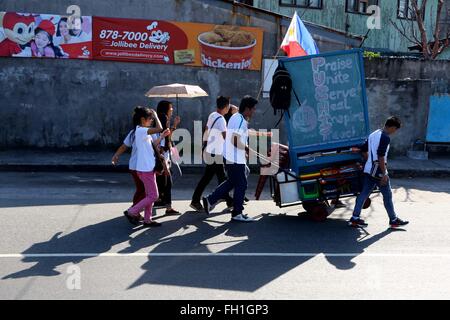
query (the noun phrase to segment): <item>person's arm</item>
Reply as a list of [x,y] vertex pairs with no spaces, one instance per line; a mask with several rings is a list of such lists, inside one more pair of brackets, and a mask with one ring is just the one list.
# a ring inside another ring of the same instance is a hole
[[272,132],[263,132],[257,131],[253,129],[249,129],[248,133],[249,135],[250,136],[265,137],[263,136],[268,137],[272,137]]
[[248,145],[242,143],[240,139],[240,135],[238,133],[234,132],[232,135],[232,141],[234,146],[239,149],[244,150],[247,152],[249,151]]
[[122,144],[115,153],[112,158],[112,164],[116,166],[119,160],[120,155],[121,155],[129,148],[124,144]]
[[161,141],[171,134],[170,128],[169,130],[168,128],[164,130],[158,138],[153,140],[154,145],[159,149],[159,148]]
[[159,119],[156,112],[153,110],[151,110],[152,113],[154,118],[155,124],[156,125],[155,128],[149,128],[147,132],[148,134],[149,135],[157,133],[160,133],[163,129],[163,128]]
[[177,115],[174,119],[174,122],[172,128],[171,126],[171,130],[172,132],[176,130],[178,126],[181,122],[181,118],[178,116]]

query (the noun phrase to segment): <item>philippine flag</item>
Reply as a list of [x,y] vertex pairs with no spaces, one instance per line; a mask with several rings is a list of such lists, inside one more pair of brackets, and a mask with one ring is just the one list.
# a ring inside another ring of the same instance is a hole
[[289,57],[304,56],[309,55],[318,54],[319,52],[317,45],[298,15],[296,11],[289,26],[286,35],[281,45],[281,49],[283,49]]

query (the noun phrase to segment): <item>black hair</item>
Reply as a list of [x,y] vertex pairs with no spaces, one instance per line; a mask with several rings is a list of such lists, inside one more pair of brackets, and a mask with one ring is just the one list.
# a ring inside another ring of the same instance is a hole
[[172,107],[172,103],[169,101],[163,100],[159,102],[157,106],[157,112],[159,114],[157,115],[162,114],[167,116],[169,112],[170,108],[171,105]]
[[227,106],[230,104],[230,97],[219,96],[216,101],[217,108],[220,110],[222,110]]
[[259,102],[256,99],[248,95],[246,95],[241,101],[239,108],[239,111],[241,114],[245,112],[246,109],[251,109],[256,106],[256,104]]
[[[171,105],[172,107],[172,102],[165,100],[163,100],[158,103],[157,107],[157,111],[158,119],[160,120],[162,128],[163,131],[168,128],[169,123],[170,119],[169,120],[168,115]],[[167,152],[170,148],[172,143],[171,140],[170,136],[165,137],[165,144],[163,148]]]
[[400,119],[394,116],[392,116],[388,118],[385,123],[385,127],[396,127],[398,129],[402,128],[401,127],[401,123]]
[[132,117],[133,122],[132,139],[130,140],[134,141],[135,137],[135,131],[137,126],[140,125],[141,125],[141,118],[146,118],[146,119],[152,116],[152,113],[150,109],[146,107],[138,106],[134,109]]
[[49,44],[48,46],[54,51],[55,57],[64,57],[64,55],[60,47],[54,45],[53,42],[53,36],[51,35],[46,31],[45,30],[38,27],[38,28],[35,29],[35,35],[42,31],[45,32],[49,40]]
[[63,17],[62,17],[58,23],[57,25],[57,29],[56,36],[59,37],[61,36],[60,28],[60,24],[62,21],[67,23],[68,19],[69,18]]

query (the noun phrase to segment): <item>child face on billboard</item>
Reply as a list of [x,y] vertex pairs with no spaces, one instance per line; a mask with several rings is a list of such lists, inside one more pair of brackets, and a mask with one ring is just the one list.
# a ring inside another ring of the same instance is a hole
[[44,48],[50,44],[49,36],[45,31],[41,31],[36,34],[35,39],[36,46],[39,48]]

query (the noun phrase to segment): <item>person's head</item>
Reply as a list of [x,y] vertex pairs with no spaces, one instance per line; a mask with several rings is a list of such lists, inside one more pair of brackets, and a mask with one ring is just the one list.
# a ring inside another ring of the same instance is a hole
[[34,38],[36,46],[40,49],[42,49],[48,46],[52,43],[52,37],[49,33],[42,29],[38,28],[36,28],[35,33],[35,38]]
[[256,105],[258,102],[256,99],[248,95],[241,100],[241,102],[239,108],[239,113],[241,113],[245,118],[250,119],[251,119],[256,110]]
[[173,106],[171,102],[164,100],[163,100],[159,102],[157,106],[157,111],[158,115],[165,115],[169,120],[172,116],[173,112]]
[[151,127],[153,120],[153,115],[150,109],[145,107],[139,106],[134,109],[133,116],[133,125],[134,127],[138,126],[147,127]]
[[223,115],[227,113],[228,113],[230,106],[230,99],[229,97],[219,96],[216,101],[217,109],[218,112]]
[[384,130],[390,135],[394,134],[397,130],[401,128],[401,123],[400,119],[394,116],[391,116],[386,120]]
[[79,36],[82,30],[83,18],[81,17],[75,17],[72,21],[70,30],[70,35],[75,36]]
[[61,18],[58,24],[57,29],[56,36],[61,37],[61,36],[64,37],[68,35],[69,35],[68,19],[66,17],[62,17],[64,18]]

